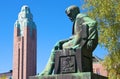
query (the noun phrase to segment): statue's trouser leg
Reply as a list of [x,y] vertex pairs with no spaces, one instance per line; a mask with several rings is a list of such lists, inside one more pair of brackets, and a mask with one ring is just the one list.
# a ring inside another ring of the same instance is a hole
[[57,42],[53,49],[52,49],[50,57],[47,64],[45,68],[41,74],[42,75],[48,75],[52,74],[54,68],[55,60],[55,50],[57,50],[61,49],[62,45],[63,44],[59,41],[60,42]]
[[52,50],[50,57],[46,66],[44,70],[41,75],[48,75],[52,74],[54,67],[55,55],[55,50]]
[[67,42],[62,45],[63,50],[64,49],[68,49],[71,48],[75,46],[75,41],[77,40],[71,40]]

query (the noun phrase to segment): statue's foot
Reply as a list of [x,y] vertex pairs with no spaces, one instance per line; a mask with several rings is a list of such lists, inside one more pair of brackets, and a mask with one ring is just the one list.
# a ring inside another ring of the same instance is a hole
[[48,75],[49,75],[49,72],[47,71],[43,71],[45,72],[40,73],[41,76]]
[[44,76],[46,74],[44,73],[40,73],[40,76]]

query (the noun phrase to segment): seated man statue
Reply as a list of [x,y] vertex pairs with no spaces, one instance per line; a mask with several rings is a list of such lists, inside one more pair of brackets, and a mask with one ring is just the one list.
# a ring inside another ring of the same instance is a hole
[[[88,40],[87,45],[87,47],[91,48],[95,49],[95,47],[98,45],[95,45],[94,43],[94,39],[98,38],[97,37],[97,26],[96,28],[97,24],[96,21],[92,20],[92,19],[85,15],[80,13],[80,11],[78,7],[74,5],[73,5],[69,7],[68,7],[65,12],[66,12],[67,15],[73,23],[73,25],[72,36],[68,39],[66,40],[62,40],[57,43],[52,50],[51,53],[50,57],[45,69],[43,71],[40,75],[48,75],[52,74],[53,70],[54,70],[55,60],[55,52],[56,50],[69,49],[73,49],[73,50],[77,48],[80,48],[81,45],[80,44],[81,40],[83,40],[80,35],[81,31],[82,31],[82,27],[87,26],[88,28],[88,38],[84,38],[87,40]],[[94,48],[92,47],[93,45],[94,44],[94,47]]]

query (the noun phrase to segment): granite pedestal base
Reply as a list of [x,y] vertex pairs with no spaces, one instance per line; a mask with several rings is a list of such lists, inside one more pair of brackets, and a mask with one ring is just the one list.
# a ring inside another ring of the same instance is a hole
[[30,79],[108,79],[108,78],[100,75],[89,72],[84,72],[80,73],[76,73],[64,74],[62,74],[51,75],[41,76],[32,76],[28,78]]

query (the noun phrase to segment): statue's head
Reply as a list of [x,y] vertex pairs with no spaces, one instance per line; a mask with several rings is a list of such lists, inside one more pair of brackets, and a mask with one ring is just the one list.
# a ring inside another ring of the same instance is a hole
[[74,21],[78,13],[80,13],[79,7],[78,7],[74,5],[73,5],[69,7],[65,10],[65,12],[72,22],[73,21]]

